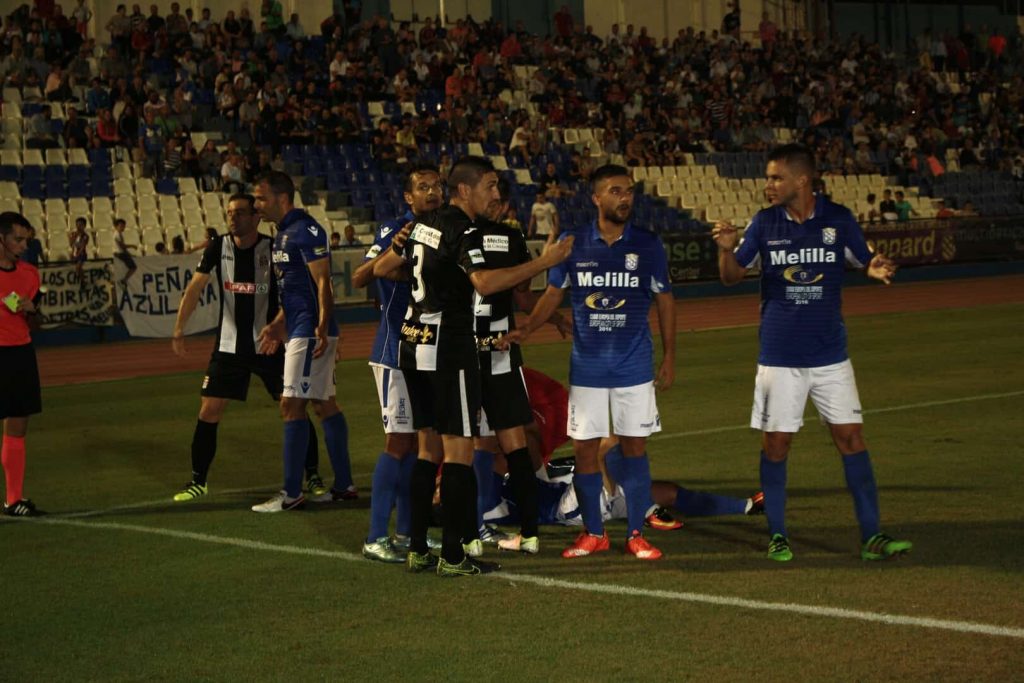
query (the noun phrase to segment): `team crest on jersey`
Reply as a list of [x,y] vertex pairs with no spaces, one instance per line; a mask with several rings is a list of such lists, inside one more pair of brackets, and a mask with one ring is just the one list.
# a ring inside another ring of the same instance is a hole
[[410,239],[423,244],[437,250],[441,240],[441,232],[434,228],[428,226],[421,223],[417,223],[410,234]]
[[630,253],[625,255],[625,269],[629,271],[634,271],[638,268],[639,258],[638,254]]
[[585,305],[589,308],[596,310],[612,310],[620,308],[625,305],[626,301],[625,299],[601,292],[595,292],[586,297],[585,301]]
[[831,245],[835,244],[836,240],[836,229],[833,227],[824,227],[822,233],[822,237],[823,243],[827,245]]

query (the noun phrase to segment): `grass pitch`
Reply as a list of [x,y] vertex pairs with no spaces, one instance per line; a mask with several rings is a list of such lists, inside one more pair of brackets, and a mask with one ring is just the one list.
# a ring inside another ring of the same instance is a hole
[[[858,534],[838,457],[811,408],[790,460],[788,523],[796,559],[781,567],[764,559],[766,536],[763,518],[692,519],[680,532],[650,534],[667,557],[659,563],[642,563],[619,553],[625,525],[612,523],[613,552],[572,562],[557,556],[575,530],[545,528],[539,557],[501,556],[508,573],[567,581],[552,588],[509,577],[438,580],[358,558],[367,527],[369,476],[382,443],[371,372],[361,361],[338,364],[339,400],[350,422],[353,469],[365,497],[357,503],[269,517],[247,509],[279,487],[281,426],[277,411],[256,383],[247,405],[232,404],[220,429],[219,452],[211,473],[211,496],[193,504],[172,504],[169,497],[189,478],[189,443],[197,409],[200,376],[184,375],[48,389],[44,413],[31,421],[26,493],[56,516],[48,522],[0,522],[4,624],[0,645],[0,680],[549,680],[1016,680],[1024,666],[1024,526],[1021,513],[1024,371],[1020,357],[1022,305],[849,319],[850,348],[866,413],[866,432],[880,488],[883,528],[916,544],[913,554],[896,562],[865,564],[858,559]],[[665,432],[650,442],[653,475],[695,488],[744,496],[757,489],[758,436],[747,428],[756,354],[755,328],[679,334],[678,384],[658,400]],[[990,635],[758,608],[769,602],[1009,627],[1011,635]],[[565,381],[568,345],[527,346],[528,363]],[[692,600],[738,597],[758,602],[744,607]],[[597,594],[579,589],[582,583],[617,587],[621,594]]]

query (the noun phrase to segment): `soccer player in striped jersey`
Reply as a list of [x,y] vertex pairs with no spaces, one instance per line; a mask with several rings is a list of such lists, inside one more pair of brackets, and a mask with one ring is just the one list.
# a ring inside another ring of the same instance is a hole
[[260,351],[273,352],[282,341],[285,349],[284,376],[281,411],[284,422],[284,486],[280,493],[264,503],[253,506],[253,511],[273,513],[302,507],[306,501],[302,491],[302,470],[309,437],[306,421],[306,407],[310,402],[321,423],[335,479],[331,490],[312,498],[315,503],[353,499],[358,495],[352,481],[348,448],[348,425],[336,402],[335,373],[338,327],[334,318],[328,233],[308,213],[294,206],[295,186],[290,176],[273,170],[256,183],[255,206],[261,217],[278,225],[272,256],[282,306],[277,316],[259,335]]
[[[257,354],[256,336],[278,313],[277,285],[272,272],[271,257],[272,239],[258,232],[259,221],[251,194],[234,194],[228,200],[229,233],[211,239],[180,302],[172,338],[172,350],[179,356],[186,356],[185,332],[188,323],[212,280],[220,293],[219,320],[214,348],[201,388],[201,403],[191,445],[192,478],[172,499],[177,502],[191,501],[208,494],[208,474],[216,453],[218,428],[229,400],[246,401],[251,375],[259,377],[275,403],[279,400],[283,387],[283,352],[267,355]],[[306,459],[306,470],[309,488],[317,494],[327,490],[317,472],[317,438],[312,422],[307,419],[310,436]]]
[[[586,530],[563,553],[564,558],[576,558],[607,550],[611,546],[600,515],[601,476],[598,461],[600,440],[614,433],[620,438],[616,448],[624,455],[621,482],[628,506],[626,552],[644,560],[656,560],[663,554],[642,536],[647,511],[650,507],[651,476],[646,451],[646,437],[661,429],[654,389],[668,389],[674,381],[675,343],[675,313],[664,248],[658,236],[630,222],[635,189],[626,168],[607,164],[593,172],[591,182],[598,218],[592,226],[579,232],[571,258],[549,272],[548,286],[523,328],[512,335],[515,342],[524,339],[554,312],[563,299],[563,288],[571,287],[573,314],[573,345],[571,357],[568,435],[573,438],[576,461],[575,485]],[[662,361],[655,376],[653,350],[648,318],[652,301],[656,304],[663,351]]]
[[20,259],[27,246],[31,226],[24,216],[13,212],[2,212],[0,216],[0,362],[5,370],[0,375],[0,418],[3,422],[3,439],[0,454],[5,479],[6,495],[3,511],[6,516],[31,517],[43,514],[31,500],[23,497],[23,490],[26,456],[25,442],[30,416],[41,412],[41,392],[38,366],[30,331],[30,320],[37,314],[40,298],[40,276],[36,267]]
[[[511,288],[566,258],[573,242],[547,249],[540,258],[511,268],[485,270],[483,252],[467,243],[478,221],[499,198],[497,175],[491,163],[480,157],[462,157],[449,172],[450,204],[413,224],[406,240],[396,236],[392,249],[375,265],[374,274],[380,277],[409,262],[412,272],[411,302],[399,345],[399,364],[406,376],[417,429],[437,432],[442,438],[443,455],[422,442],[411,485],[412,516],[411,547],[407,561],[410,571],[418,572],[435,567],[439,576],[459,576],[493,572],[499,566],[468,557],[462,542],[476,531],[476,481],[472,466],[474,437],[479,435],[480,375],[474,326],[473,290],[485,295]],[[437,464],[443,460],[441,488],[443,532],[441,559],[435,558],[427,550],[426,539]]]
[[[409,528],[410,524],[409,491],[412,472],[418,450],[411,405],[404,375],[398,364],[398,343],[410,296],[409,274],[403,269],[397,269],[385,277],[376,280],[381,308],[381,317],[369,361],[375,380],[385,436],[384,448],[378,457],[373,474],[369,531],[361,552],[369,559],[394,563],[404,562],[409,549]],[[411,166],[406,175],[404,196],[409,208],[404,214],[379,226],[373,244],[366,254],[366,262],[355,271],[352,279],[354,287],[364,287],[374,280],[373,270],[376,260],[390,249],[392,241],[405,225],[438,209],[443,201],[443,186],[437,165],[421,163]],[[387,533],[392,507],[396,509],[395,541]]]
[[769,533],[768,558],[782,563],[793,558],[784,520],[787,474],[786,463],[792,439],[803,423],[803,412],[809,395],[829,429],[844,466],[846,480],[861,533],[861,558],[875,561],[910,551],[912,544],[881,532],[876,484],[862,428],[862,411],[852,366],[848,356],[845,326],[841,311],[841,289],[846,264],[865,270],[867,276],[888,284],[896,271],[893,262],[882,254],[871,254],[861,229],[850,210],[812,192],[816,173],[813,153],[799,144],[780,146],[769,155],[766,171],[766,196],[771,206],[757,213],[740,240],[736,228],[721,221],[713,228],[722,283],[731,285],[741,281],[750,267],[761,266],[761,306],[760,349],[750,427],[762,431],[760,474]]

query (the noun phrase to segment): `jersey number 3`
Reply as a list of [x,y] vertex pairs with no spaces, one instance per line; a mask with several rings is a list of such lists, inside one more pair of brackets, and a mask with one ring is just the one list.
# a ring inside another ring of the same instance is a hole
[[426,295],[426,292],[422,277],[422,273],[424,256],[424,245],[420,244],[415,244],[413,248],[412,265],[412,270],[413,280],[411,288],[411,294],[415,302],[422,302]]

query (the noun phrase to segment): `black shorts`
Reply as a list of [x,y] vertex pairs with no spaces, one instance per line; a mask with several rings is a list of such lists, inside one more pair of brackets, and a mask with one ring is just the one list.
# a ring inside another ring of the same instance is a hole
[[118,259],[123,262],[127,269],[130,270],[136,269],[136,264],[131,254],[127,252],[121,253],[115,253],[114,256]]
[[463,370],[433,371],[403,370],[412,407],[414,427],[418,429],[434,428],[439,434],[470,437],[479,436],[480,387],[479,368],[474,366]]
[[278,401],[283,390],[284,357],[282,352],[269,356],[250,357],[214,351],[204,377],[201,392],[201,396],[246,401],[251,375],[258,376],[274,401]]
[[40,379],[34,346],[30,343],[25,345],[0,347],[0,386],[0,419],[11,417],[27,417],[41,412],[41,398]]
[[507,429],[528,425],[534,418],[521,368],[515,367],[510,372],[496,375],[485,372],[481,374],[481,386],[482,406],[486,416],[487,424],[491,430]]

